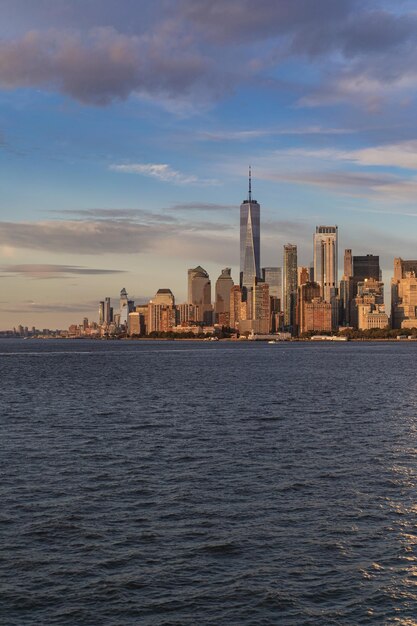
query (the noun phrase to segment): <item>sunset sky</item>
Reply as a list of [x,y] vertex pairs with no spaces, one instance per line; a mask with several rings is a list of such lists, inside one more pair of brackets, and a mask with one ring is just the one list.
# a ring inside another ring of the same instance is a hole
[[282,265],[282,246],[288,242],[298,245],[300,265],[312,261],[312,238],[316,224],[339,225],[339,268],[343,266],[343,248],[350,247],[354,254],[380,254],[387,289],[395,256],[417,258],[417,14],[415,1],[313,0],[0,0],[0,330],[21,324],[62,329],[85,316],[97,320],[97,302],[107,296],[117,298],[122,286],[137,303],[146,302],[160,287],[171,287],[178,302],[185,301],[187,268],[202,265],[210,274],[213,286],[223,267],[232,266],[234,281],[238,281],[239,243],[239,203],[246,197],[248,164],[253,170],[253,195],[261,205],[261,265]]

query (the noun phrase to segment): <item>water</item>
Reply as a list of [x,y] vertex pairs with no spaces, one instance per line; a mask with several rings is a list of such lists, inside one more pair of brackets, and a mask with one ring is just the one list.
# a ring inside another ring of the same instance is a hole
[[417,506],[416,502],[417,344],[380,343],[320,344],[257,344],[160,342],[26,341],[0,341],[1,394],[0,621],[8,626],[43,625],[242,625],[417,624]]

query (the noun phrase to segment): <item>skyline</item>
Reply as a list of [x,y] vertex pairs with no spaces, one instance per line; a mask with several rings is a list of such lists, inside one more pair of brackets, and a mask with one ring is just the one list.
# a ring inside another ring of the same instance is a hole
[[247,166],[253,167],[253,194],[262,206],[261,233],[261,266],[282,266],[283,244],[297,244],[300,266],[312,262],[312,239],[316,224],[339,225],[339,276],[343,270],[341,250],[351,247],[354,254],[379,254],[386,288],[390,281],[394,257],[416,258],[417,132],[415,128],[417,73],[411,62],[417,50],[417,17],[411,2],[305,2],[260,2],[255,13],[248,2],[208,3],[195,1],[134,3],[96,2],[81,3],[46,2],[34,3],[1,1],[3,19],[0,28],[0,157],[1,161],[0,234],[0,328],[8,328],[18,323],[63,327],[79,317],[96,314],[97,302],[107,294],[116,299],[122,285],[136,301],[150,299],[158,287],[170,287],[179,300],[186,301],[186,269],[202,264],[213,278],[229,266],[237,283],[239,270],[239,204],[245,198]]

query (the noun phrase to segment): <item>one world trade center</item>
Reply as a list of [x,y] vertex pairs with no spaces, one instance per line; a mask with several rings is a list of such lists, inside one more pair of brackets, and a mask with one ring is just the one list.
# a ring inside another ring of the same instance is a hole
[[261,279],[260,264],[260,206],[257,201],[252,199],[251,184],[251,168],[249,168],[249,186],[248,199],[243,201],[240,207],[240,286],[247,289],[253,287],[255,283],[255,279]]

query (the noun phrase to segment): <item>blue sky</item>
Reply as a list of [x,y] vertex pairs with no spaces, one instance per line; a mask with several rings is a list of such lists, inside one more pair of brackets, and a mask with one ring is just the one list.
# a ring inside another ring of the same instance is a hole
[[123,286],[137,302],[146,301],[160,287],[171,287],[179,303],[186,298],[186,269],[200,263],[209,271],[213,284],[223,267],[232,266],[235,281],[238,277],[238,206],[247,194],[247,167],[252,164],[254,195],[261,205],[261,265],[282,265],[282,246],[288,242],[298,244],[300,265],[312,259],[312,237],[316,224],[338,224],[341,268],[343,249],[350,246],[355,254],[379,253],[388,286],[394,256],[417,257],[417,137],[416,120],[417,68],[417,10],[414,2],[335,0],[229,0],[155,0],[151,1],[111,0],[0,0],[0,280],[0,329],[23,323],[61,328],[85,315],[95,320],[98,301],[109,295],[115,298]]

